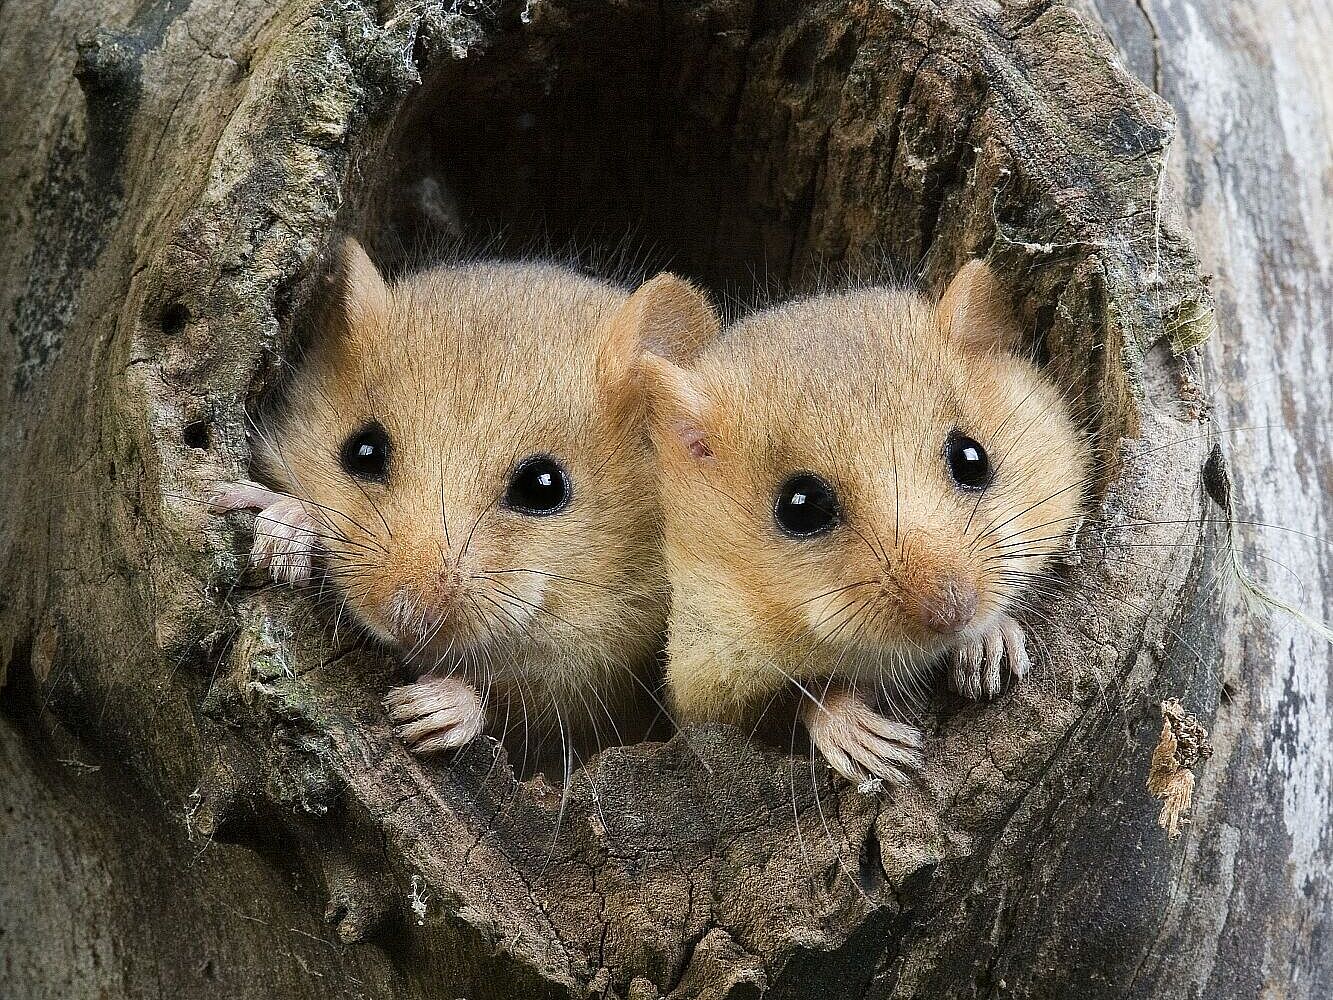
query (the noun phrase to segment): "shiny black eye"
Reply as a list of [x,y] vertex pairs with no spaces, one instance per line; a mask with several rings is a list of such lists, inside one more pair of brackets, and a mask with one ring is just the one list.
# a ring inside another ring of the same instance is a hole
[[948,437],[945,447],[945,460],[951,476],[960,487],[979,490],[988,487],[993,477],[993,471],[987,454],[982,444],[956,430]]
[[530,516],[543,516],[555,514],[564,509],[570,501],[571,489],[568,475],[560,464],[548,456],[536,455],[523,460],[512,474],[504,498],[505,505],[511,509]]
[[388,433],[378,421],[371,421],[349,436],[344,443],[339,456],[342,467],[350,475],[365,481],[383,482],[387,479],[391,445]]
[[798,473],[788,478],[779,489],[774,510],[775,521],[781,530],[794,537],[805,538],[820,535],[832,529],[839,520],[838,498],[832,487],[820,477],[809,473]]

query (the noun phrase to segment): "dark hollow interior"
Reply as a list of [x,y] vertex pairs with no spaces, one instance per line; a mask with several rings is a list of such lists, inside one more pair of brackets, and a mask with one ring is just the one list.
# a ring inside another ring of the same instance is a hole
[[972,145],[963,141],[967,119],[901,109],[916,81],[907,68],[920,52],[906,37],[865,43],[860,26],[788,3],[766,16],[741,17],[739,5],[685,10],[669,5],[631,3],[555,9],[543,4],[533,24],[514,27],[489,49],[460,60],[436,57],[421,89],[410,97],[377,161],[364,169],[370,190],[363,230],[390,269],[443,242],[509,255],[545,250],[637,265],[632,271],[675,270],[741,302],[797,288],[852,267],[913,274],[927,261],[946,196],[957,189]]

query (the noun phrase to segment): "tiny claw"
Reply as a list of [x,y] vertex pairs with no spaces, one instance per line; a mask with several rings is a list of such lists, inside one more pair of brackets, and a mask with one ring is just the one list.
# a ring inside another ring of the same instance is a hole
[[836,687],[826,693],[822,704],[807,704],[801,713],[813,743],[833,770],[860,787],[877,778],[893,786],[907,785],[917,777],[924,764],[922,752],[924,737],[916,727],[886,719],[872,709],[858,693],[846,687]]
[[1003,685],[1002,663],[1007,664],[1009,674],[1017,682],[1029,672],[1031,661],[1026,648],[1026,639],[1020,626],[1011,616],[1001,614],[984,628],[961,639],[949,655],[949,686],[958,693],[973,700],[998,697]]
[[391,688],[385,699],[385,705],[399,735],[414,754],[423,755],[463,746],[482,733],[485,723],[485,711],[482,699],[474,687],[460,678],[447,677],[425,677],[413,683]]

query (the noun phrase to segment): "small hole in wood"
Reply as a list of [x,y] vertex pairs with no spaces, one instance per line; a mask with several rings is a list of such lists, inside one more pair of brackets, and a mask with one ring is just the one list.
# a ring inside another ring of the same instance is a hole
[[419,30],[414,40],[412,56],[413,62],[418,69],[424,68],[428,64],[429,58],[429,50],[424,33]]
[[171,336],[177,336],[183,333],[191,319],[191,313],[187,306],[180,302],[174,302],[169,304],[164,308],[160,318],[160,324],[164,333]]
[[189,448],[203,450],[209,447],[211,436],[207,421],[194,421],[185,425],[182,432],[183,441]]

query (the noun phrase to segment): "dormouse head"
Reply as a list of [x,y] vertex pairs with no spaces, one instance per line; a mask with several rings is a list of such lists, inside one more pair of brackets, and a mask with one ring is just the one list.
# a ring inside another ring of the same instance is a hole
[[[388,284],[356,241],[347,240],[337,252],[312,342],[264,436],[263,463],[269,477],[316,512],[328,578],[347,609],[376,636],[424,659],[442,658],[496,673],[535,662],[550,670],[590,660],[631,666],[653,650],[665,616],[655,478],[643,417],[639,310],[648,298],[692,291],[677,279],[665,277],[632,296],[614,285],[549,264],[486,262],[440,267]],[[708,338],[711,332],[684,329],[678,341],[657,340],[652,349],[682,361],[692,353],[689,337]]]
[[1042,574],[1074,530],[1087,471],[1087,449],[1060,392],[1021,352],[1021,330],[1001,286],[983,263],[973,261],[958,272],[937,304],[902,289],[872,287],[797,301],[755,314],[732,327],[690,367],[659,357],[647,357],[652,434],[663,465],[667,550],[678,601],[792,669],[815,677],[836,672],[876,674],[894,664],[921,663],[997,615],[1041,603]]

